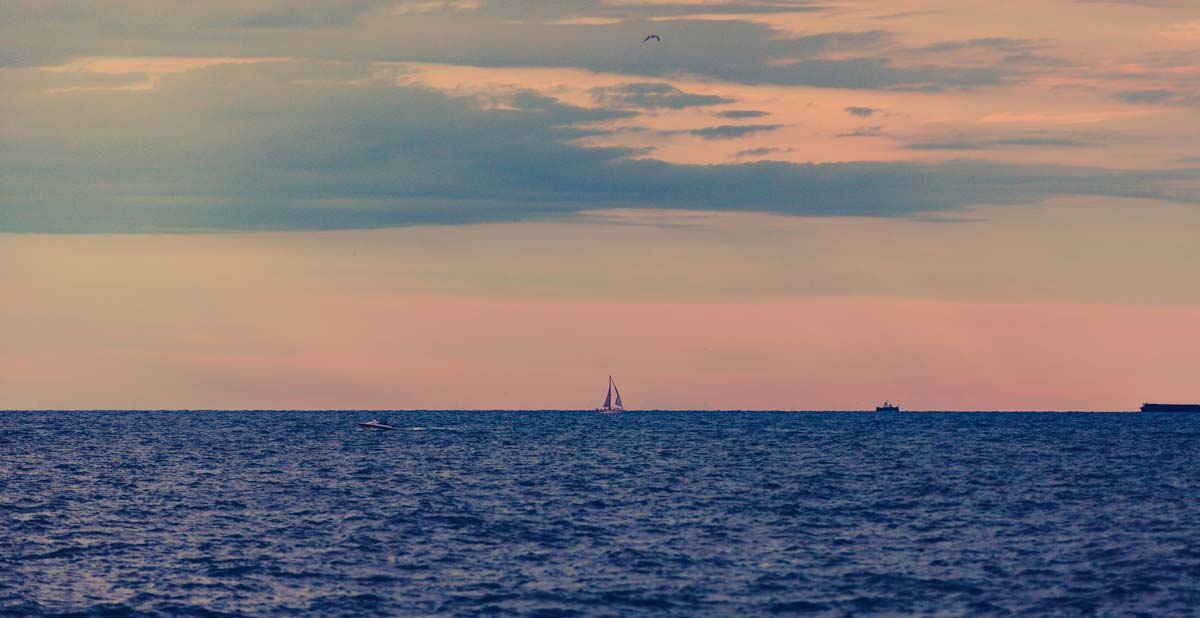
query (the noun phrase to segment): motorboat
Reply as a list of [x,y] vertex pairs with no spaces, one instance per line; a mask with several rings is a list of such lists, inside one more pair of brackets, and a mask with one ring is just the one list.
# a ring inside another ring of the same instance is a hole
[[358,426],[364,429],[375,430],[396,430],[397,428],[373,418],[372,420],[358,423]]

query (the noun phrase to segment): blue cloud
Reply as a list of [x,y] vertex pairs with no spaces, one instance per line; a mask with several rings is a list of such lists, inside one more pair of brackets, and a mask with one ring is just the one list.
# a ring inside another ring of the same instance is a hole
[[773,131],[784,126],[776,124],[755,124],[751,125],[725,125],[709,127],[686,131],[687,134],[705,139],[729,139],[736,138],[758,133]]
[[[791,13],[827,10],[827,5],[804,2],[693,4],[652,3],[641,5],[597,3],[485,2],[470,10],[438,10],[438,3],[415,3],[421,10],[397,13],[394,1],[362,0],[334,3],[312,1],[256,0],[225,4],[164,1],[151,6],[114,0],[92,3],[45,0],[34,5],[0,2],[0,65],[57,64],[73,57],[91,55],[300,57],[331,61],[418,61],[487,66],[573,67],[663,78],[685,73],[745,83],[795,84],[844,88],[932,91],[1003,83],[1018,75],[1000,66],[945,66],[941,63],[898,66],[892,59],[893,36],[886,30],[827,32],[795,36],[743,19],[712,20],[693,17],[699,14]],[[579,15],[615,19],[615,23],[563,24],[558,20]],[[640,44],[648,31],[662,35],[662,45]]]
[[734,158],[757,157],[766,156],[772,154],[790,151],[792,149],[785,149],[774,147],[758,147],[739,151],[734,154]]
[[[114,232],[258,229],[324,229],[527,220],[605,207],[749,211],[811,216],[839,215],[902,216],[979,204],[1029,203],[1056,194],[1116,195],[1197,202],[1197,170],[1112,172],[1105,170],[960,161],[937,165],[898,163],[801,164],[774,162],[714,165],[683,165],[633,157],[630,148],[584,148],[578,140],[603,134],[595,123],[629,115],[625,111],[571,107],[528,92],[514,96],[503,106],[484,108],[476,101],[374,79],[369,66],[287,63],[219,66],[166,78],[155,91],[75,91],[44,98],[12,97],[0,99],[0,114],[20,119],[22,131],[7,134],[0,155],[0,231]],[[712,127],[713,136],[764,129],[774,125],[750,125],[732,128]]]
[[608,107],[654,109],[662,108],[679,109],[688,107],[707,106],[730,103],[735,100],[721,96],[687,93],[667,83],[633,83],[593,89],[591,92],[595,101]]
[[879,137],[884,135],[883,126],[865,126],[863,127],[859,127],[851,131],[837,134],[836,137],[844,138],[857,137]]
[[1070,138],[1038,137],[1015,137],[1013,138],[971,139],[928,141],[910,143],[904,147],[913,150],[987,150],[1008,147],[1081,147],[1091,145],[1091,142]]
[[1171,90],[1163,89],[1151,89],[1149,90],[1141,90],[1123,91],[1116,94],[1117,99],[1125,103],[1138,104],[1157,104],[1166,103],[1176,97],[1177,93]]
[[718,112],[718,115],[725,118],[736,119],[754,118],[768,116],[769,112],[754,110],[728,110],[726,111]]

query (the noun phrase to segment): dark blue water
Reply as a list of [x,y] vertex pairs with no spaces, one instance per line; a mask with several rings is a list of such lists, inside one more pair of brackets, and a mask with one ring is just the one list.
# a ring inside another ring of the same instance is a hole
[[392,413],[400,432],[367,432],[353,425],[371,414],[302,412],[0,413],[0,614],[93,616],[242,615],[618,616],[850,615],[1196,615],[1200,602],[1200,415],[1074,414],[907,414],[637,413],[613,416],[576,413]]

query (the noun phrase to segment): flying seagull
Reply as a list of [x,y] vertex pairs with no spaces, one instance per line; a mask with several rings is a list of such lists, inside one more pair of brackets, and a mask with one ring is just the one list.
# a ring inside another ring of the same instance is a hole
[[643,43],[647,42],[653,39],[661,43],[661,38],[658,36],[660,35],[653,34],[646,36],[645,39],[644,38]]

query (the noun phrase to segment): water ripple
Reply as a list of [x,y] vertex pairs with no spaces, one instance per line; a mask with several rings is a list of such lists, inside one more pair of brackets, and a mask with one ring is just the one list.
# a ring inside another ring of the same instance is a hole
[[628,414],[395,412],[389,416],[400,432],[365,432],[354,426],[363,414],[331,412],[0,412],[0,616],[224,616],[517,615],[521,616],[936,615],[1191,615],[1200,602],[1200,415],[951,414],[896,415],[699,413]]

